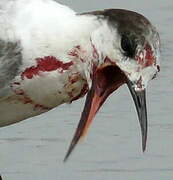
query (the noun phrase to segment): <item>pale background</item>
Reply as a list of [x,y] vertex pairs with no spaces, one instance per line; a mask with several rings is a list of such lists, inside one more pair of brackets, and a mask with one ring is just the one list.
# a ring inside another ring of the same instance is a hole
[[155,180],[173,180],[173,77],[173,4],[171,0],[92,0],[85,1],[79,0],[61,0],[62,3],[68,5],[77,11],[81,12],[107,8],[124,8],[137,11],[141,13],[151,20],[151,21],[157,28],[160,34],[162,42],[162,53],[161,72],[158,78],[150,83],[148,90],[148,113],[149,125],[148,144],[146,153],[142,155],[141,148],[141,140],[138,121],[132,100],[126,87],[121,88],[109,98],[95,119],[86,140],[80,145],[76,149],[69,161],[64,165],[63,159],[76,127],[83,107],[84,99],[78,101],[70,105],[64,105],[57,108],[50,112],[15,125],[0,129],[0,172],[3,176],[3,180],[95,180]]

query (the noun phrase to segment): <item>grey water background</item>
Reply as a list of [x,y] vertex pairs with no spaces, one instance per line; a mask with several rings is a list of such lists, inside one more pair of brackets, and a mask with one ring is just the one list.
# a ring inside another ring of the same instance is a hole
[[136,11],[146,16],[157,28],[160,34],[162,42],[161,71],[157,79],[150,82],[148,89],[147,96],[149,127],[147,151],[143,154],[141,150],[141,141],[139,125],[133,102],[126,86],[122,87],[108,99],[96,117],[87,137],[76,149],[72,156],[67,163],[63,164],[63,159],[79,120],[84,103],[84,98],[69,105],[62,105],[49,112],[14,125],[0,129],[0,172],[3,176],[3,180],[69,180],[67,179],[76,180],[147,180],[173,180],[173,82],[173,2],[170,0],[135,0],[131,1],[127,0],[90,0],[86,1],[76,0],[61,0],[60,2],[69,6],[79,12],[91,11],[92,10],[110,8],[124,8]]

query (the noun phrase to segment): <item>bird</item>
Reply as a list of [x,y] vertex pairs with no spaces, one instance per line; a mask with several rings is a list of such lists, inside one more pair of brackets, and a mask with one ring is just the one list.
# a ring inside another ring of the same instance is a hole
[[85,105],[77,128],[64,160],[66,161],[78,143],[81,138],[85,136],[96,114],[109,95],[118,89],[122,85],[127,85],[133,98],[136,107],[142,134],[142,148],[145,152],[147,137],[147,122],[146,89],[149,81],[155,78],[160,70],[160,40],[159,33],[149,20],[142,15],[136,12],[124,9],[108,9],[82,13],[77,13],[68,7],[53,0],[1,0],[0,5],[0,109],[0,127],[10,125],[46,112],[64,103],[71,103],[86,95]]

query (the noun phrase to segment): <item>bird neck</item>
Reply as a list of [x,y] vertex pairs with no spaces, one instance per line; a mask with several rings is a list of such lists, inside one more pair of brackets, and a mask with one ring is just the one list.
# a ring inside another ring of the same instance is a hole
[[[113,31],[108,24],[106,19],[100,19],[98,16],[94,15],[90,15],[84,14],[86,15],[80,15],[78,16],[79,20],[78,25],[78,29],[77,29],[79,37],[78,36],[79,43],[71,53],[72,56],[73,54],[76,58],[78,55],[78,59],[83,62],[81,66],[85,67],[83,68],[86,74],[88,74],[87,78],[89,81],[91,77],[92,79],[93,70],[94,72],[95,67],[102,65],[106,61],[112,59],[114,59],[115,51],[113,40],[115,40],[116,32]],[[76,56],[75,52],[79,52]]]

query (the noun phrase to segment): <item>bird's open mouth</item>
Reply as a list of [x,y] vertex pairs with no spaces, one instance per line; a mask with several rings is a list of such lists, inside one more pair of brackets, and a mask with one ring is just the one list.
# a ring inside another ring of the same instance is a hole
[[139,119],[140,125],[141,125],[142,137],[143,150],[144,152],[146,146],[147,128],[147,115],[146,110],[145,95],[145,91],[140,92],[136,92],[134,88],[133,89],[133,84],[129,81],[124,73],[118,66],[114,65],[105,65],[96,69],[93,76],[91,89],[89,91],[86,98],[84,109],[82,113],[81,118],[70,146],[64,160],[66,161],[69,156],[80,139],[85,136],[90,125],[96,114],[104,102],[110,94],[122,85],[126,83],[127,83],[128,86],[132,95],[137,111]]
[[109,66],[98,68],[100,69],[97,69],[94,75],[93,80],[92,86],[86,97],[85,105],[77,131],[78,137],[79,138],[85,135],[94,117],[101,106],[109,95],[127,81],[126,78],[126,77],[122,71],[116,66],[110,66],[109,64]]
[[96,72],[95,73],[94,81],[94,85],[96,89],[97,94],[100,96],[102,96],[105,92],[105,96],[110,94],[111,93],[127,81],[127,79],[125,75],[118,66],[114,65],[109,65],[107,66],[98,68]]

